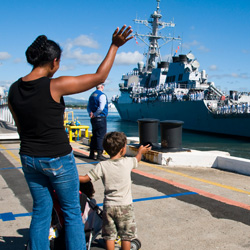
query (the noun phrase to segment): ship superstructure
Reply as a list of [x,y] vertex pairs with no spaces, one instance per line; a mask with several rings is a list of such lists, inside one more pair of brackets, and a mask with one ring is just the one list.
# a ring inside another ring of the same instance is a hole
[[[123,83],[119,84],[121,95],[111,98],[118,111],[122,119],[126,120],[135,121],[141,118],[156,118],[162,120],[167,120],[171,119],[184,121],[183,129],[242,136],[250,137],[250,130],[248,129],[250,124],[250,97],[248,93],[240,93],[236,91],[230,91],[230,95],[226,95],[215,86],[214,82],[209,82],[207,74],[205,70],[199,71],[200,64],[192,53],[173,55],[169,61],[161,61],[160,49],[162,46],[174,41],[181,42],[181,37],[161,36],[159,30],[165,28],[174,28],[175,24],[171,22],[166,23],[161,21],[160,6],[159,8],[160,0],[157,0],[157,8],[150,17],[149,21],[134,19],[136,23],[143,24],[151,28],[151,33],[144,35],[136,33],[134,34],[148,46],[148,50],[146,54],[146,63],[139,62],[137,67],[131,72],[122,76]],[[159,41],[164,41],[160,46]]]

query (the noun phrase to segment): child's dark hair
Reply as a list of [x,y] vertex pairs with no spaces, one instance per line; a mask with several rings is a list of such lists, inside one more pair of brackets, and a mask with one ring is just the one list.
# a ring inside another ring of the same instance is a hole
[[48,63],[53,61],[55,58],[59,60],[61,56],[62,50],[58,44],[51,40],[50,39],[49,41],[45,35],[41,35],[36,38],[36,40],[27,48],[26,53],[27,62],[34,66],[35,69],[38,66],[42,66]]
[[91,181],[90,181],[86,183],[80,183],[80,191],[86,195],[89,199],[92,199],[94,195],[95,191],[93,185]]
[[103,146],[104,150],[108,153],[110,157],[112,157],[118,154],[121,149],[126,145],[127,141],[126,135],[122,132],[108,132],[104,137],[103,142]]

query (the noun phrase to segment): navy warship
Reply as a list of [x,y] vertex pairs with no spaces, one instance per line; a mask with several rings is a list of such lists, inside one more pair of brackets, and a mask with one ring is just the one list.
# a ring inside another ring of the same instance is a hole
[[[199,71],[199,62],[191,52],[184,54],[179,54],[175,53],[170,60],[166,61],[161,60],[160,49],[162,46],[171,42],[181,42],[181,37],[163,36],[159,34],[159,30],[165,28],[175,28],[174,22],[165,22],[161,21],[162,16],[159,8],[160,0],[157,0],[157,8],[151,15],[149,20],[141,20],[135,19],[134,23],[143,24],[151,29],[151,32],[147,35],[135,33],[135,37],[144,42],[148,47],[146,55],[146,63],[139,62],[138,67],[133,69],[132,72],[122,76],[122,83],[119,84],[120,95],[112,96],[112,102],[115,106],[122,120],[133,121],[144,118],[152,118],[162,120],[179,120],[184,122],[183,129],[195,131],[245,137],[250,137],[250,94],[245,92],[240,92],[232,90],[227,95],[215,86],[214,82],[209,82],[207,72],[204,70]],[[157,41],[163,41],[162,45]]]

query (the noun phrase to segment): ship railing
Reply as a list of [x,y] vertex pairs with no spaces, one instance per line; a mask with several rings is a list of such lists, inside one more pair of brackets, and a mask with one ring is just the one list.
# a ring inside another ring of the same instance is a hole
[[8,104],[8,97],[6,96],[4,97],[0,97],[0,120],[7,122],[13,125],[15,125],[15,123],[12,115],[9,109]]
[[188,88],[188,85],[185,83],[180,83],[176,86],[178,86],[178,88],[184,89]]
[[239,103],[235,105],[236,104],[225,104],[221,103],[215,107],[214,108],[213,103],[208,100],[204,102],[205,103],[208,110],[214,114],[219,115],[223,115],[238,114],[236,115],[250,114],[250,103]]

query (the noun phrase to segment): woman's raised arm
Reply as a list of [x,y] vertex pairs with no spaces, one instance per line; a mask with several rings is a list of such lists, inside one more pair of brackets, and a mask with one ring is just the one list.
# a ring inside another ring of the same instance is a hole
[[77,76],[64,76],[56,78],[51,80],[51,92],[52,96],[56,101],[60,101],[61,96],[73,94],[82,92],[90,89],[105,81],[112,67],[118,48],[123,45],[128,41],[134,37],[129,35],[133,32],[130,25],[127,29],[125,24],[121,29],[117,28],[113,34],[112,42],[106,56],[98,68],[96,73]]

